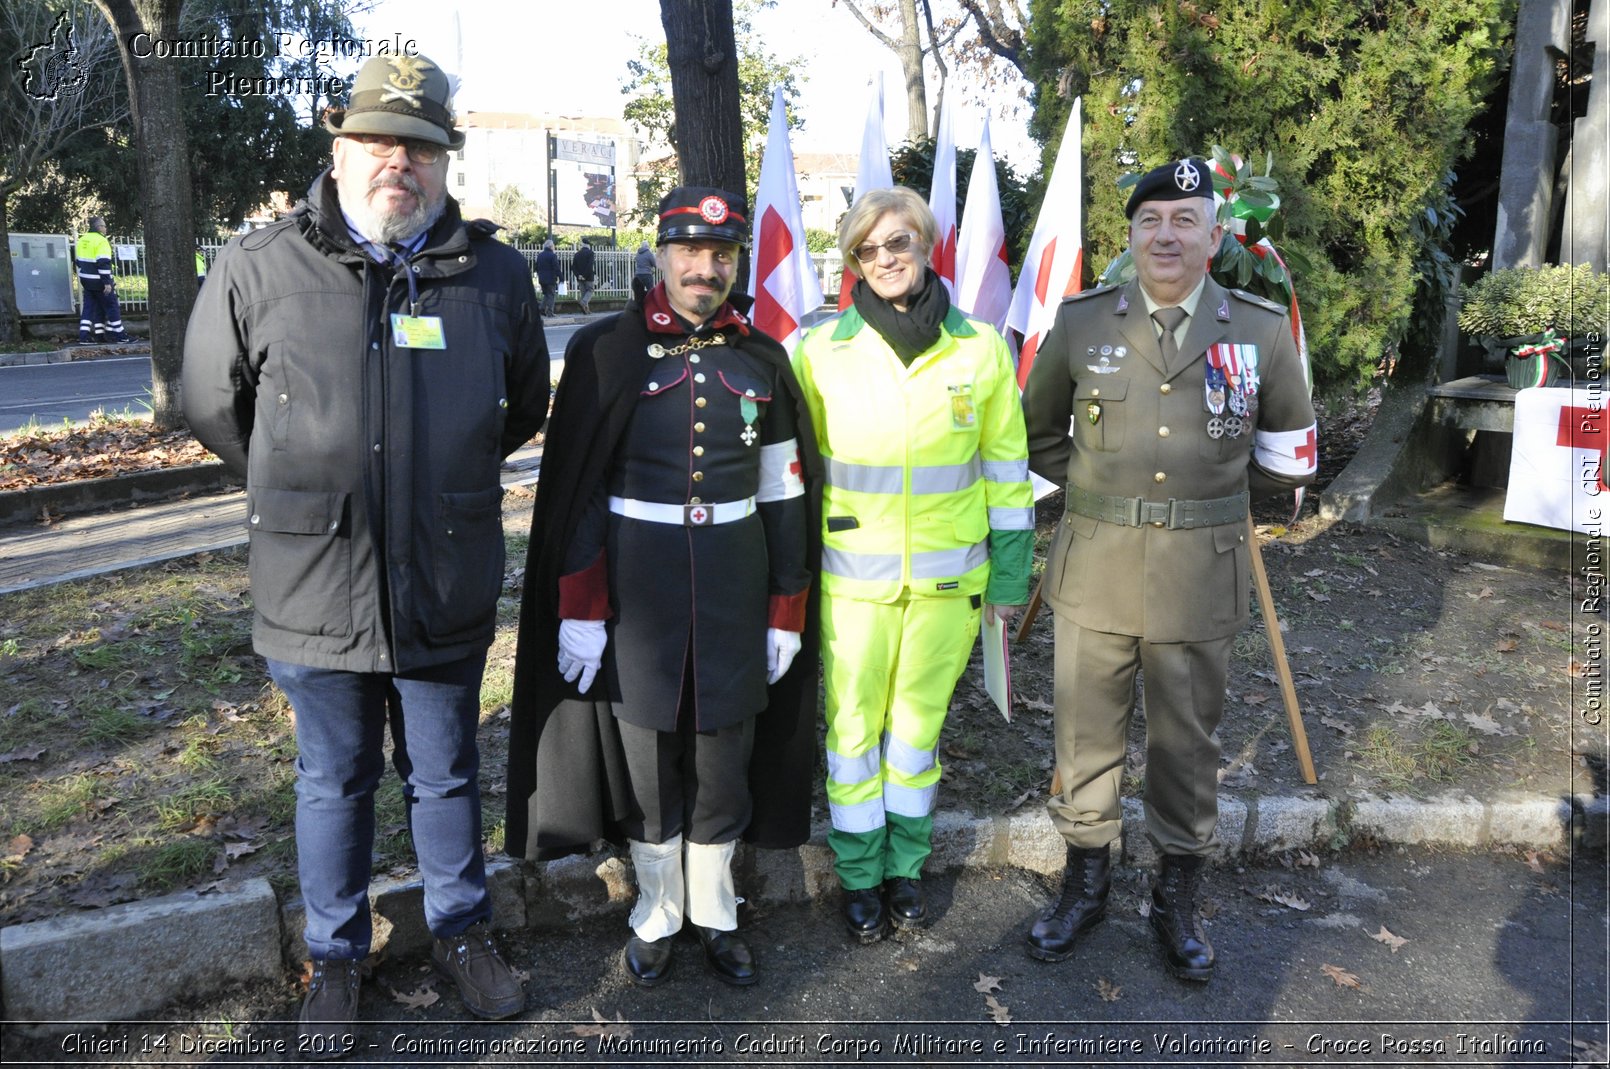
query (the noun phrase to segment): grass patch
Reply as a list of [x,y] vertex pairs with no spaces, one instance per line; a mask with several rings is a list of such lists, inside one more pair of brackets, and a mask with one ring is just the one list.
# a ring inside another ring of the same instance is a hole
[[1472,732],[1465,727],[1444,721],[1436,721],[1428,727],[1419,745],[1419,759],[1427,777],[1438,782],[1450,782],[1462,768],[1475,760],[1479,747]]
[[31,821],[24,819],[13,825],[17,832],[41,833],[57,830],[78,817],[88,813],[99,794],[98,778],[88,774],[80,773],[67,776],[45,785],[41,791],[34,807],[35,818]]
[[1360,755],[1366,765],[1388,785],[1402,787],[1407,786],[1415,777],[1417,762],[1409,746],[1398,732],[1390,727],[1378,725],[1367,730],[1360,746]]
[[135,868],[142,886],[158,893],[211,871],[219,852],[219,846],[215,841],[203,838],[187,837],[160,843],[137,859]]
[[220,777],[215,776],[185,785],[157,800],[153,806],[161,829],[168,831],[181,831],[190,829],[203,820],[224,815],[233,810],[235,799],[227,783]]

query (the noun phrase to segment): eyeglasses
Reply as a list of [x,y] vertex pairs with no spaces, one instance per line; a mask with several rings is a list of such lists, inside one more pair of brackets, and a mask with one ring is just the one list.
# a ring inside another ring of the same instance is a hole
[[870,262],[877,258],[880,249],[885,249],[893,255],[898,256],[908,251],[915,239],[915,235],[908,232],[901,232],[891,236],[881,244],[865,243],[854,248],[851,253],[862,263]]
[[371,134],[346,134],[347,138],[361,144],[370,155],[379,158],[389,158],[399,145],[403,146],[410,161],[417,164],[433,164],[442,158],[446,151],[444,146],[434,143],[389,135]]

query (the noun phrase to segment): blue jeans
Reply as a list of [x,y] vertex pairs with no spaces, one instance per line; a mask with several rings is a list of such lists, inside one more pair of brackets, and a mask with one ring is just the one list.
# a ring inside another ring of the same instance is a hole
[[432,934],[445,939],[491,917],[482,846],[476,733],[485,653],[401,675],[326,670],[268,660],[269,673],[293,705],[298,748],[296,830],[299,880],[306,911],[305,941],[314,958],[363,958],[370,951],[371,929],[368,892],[375,826],[374,795],[384,770],[384,732],[389,719],[393,742],[393,764],[404,785],[408,821],[423,882],[426,920]]

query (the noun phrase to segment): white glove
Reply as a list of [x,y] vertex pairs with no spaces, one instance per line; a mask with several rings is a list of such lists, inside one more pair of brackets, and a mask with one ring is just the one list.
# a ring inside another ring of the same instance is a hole
[[574,682],[580,677],[579,690],[585,692],[589,689],[600,667],[607,640],[605,621],[600,620],[561,619],[558,636],[557,669],[567,682]]
[[767,684],[775,684],[788,670],[793,660],[802,647],[801,635],[797,632],[769,628],[767,632],[767,663],[768,669]]

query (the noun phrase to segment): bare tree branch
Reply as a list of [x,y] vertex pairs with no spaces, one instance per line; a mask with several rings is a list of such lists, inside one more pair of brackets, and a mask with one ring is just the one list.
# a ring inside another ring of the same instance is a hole
[[959,4],[971,15],[979,31],[981,41],[989,50],[1012,64],[1027,78],[1023,52],[1026,43],[1021,29],[1027,22],[1017,0],[1008,0],[1015,24],[1006,17],[1002,10],[1000,0],[958,0]]
[[898,42],[886,34],[864,15],[852,0],[834,0],[835,3],[842,2],[846,9],[850,11],[869,33],[889,50],[898,52],[900,47]]

